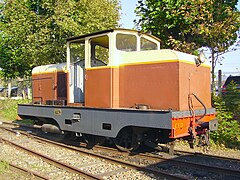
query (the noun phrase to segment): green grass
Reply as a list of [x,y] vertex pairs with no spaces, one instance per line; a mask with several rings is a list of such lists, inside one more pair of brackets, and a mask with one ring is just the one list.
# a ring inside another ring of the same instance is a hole
[[27,103],[30,101],[28,100],[19,100],[8,99],[4,100],[0,100],[0,115],[1,119],[8,121],[12,121],[16,120],[17,116],[17,108],[18,106],[16,105],[23,103]]
[[17,120],[12,122],[17,123],[21,125],[34,125],[34,122],[36,121],[29,119],[25,119],[21,120]]
[[5,171],[9,169],[9,164],[5,161],[0,161],[0,174],[3,174]]

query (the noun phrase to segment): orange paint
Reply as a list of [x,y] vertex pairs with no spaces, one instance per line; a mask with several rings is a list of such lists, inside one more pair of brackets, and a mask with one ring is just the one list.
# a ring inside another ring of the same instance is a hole
[[46,104],[46,101],[49,100],[67,100],[67,91],[68,93],[66,82],[67,84],[67,74],[63,72],[57,72],[55,73],[48,73],[38,74],[32,75],[33,98],[33,100],[34,103]]
[[[133,107],[137,104],[145,104],[151,107],[149,109],[157,109],[166,110],[170,109],[179,111],[184,110],[189,110],[189,106],[188,95],[192,93],[196,94],[199,99],[205,104],[206,108],[211,108],[210,79],[210,69],[206,67],[196,67],[196,65],[182,62],[173,62],[169,63],[142,64],[128,65],[117,67],[108,67],[94,68],[86,70],[85,91],[85,105],[89,107],[94,107],[99,108],[103,107],[108,108],[128,108]],[[203,109],[202,105],[197,100],[193,98],[193,109]],[[199,83],[200,81],[204,83]]]
[[89,107],[104,108],[111,108],[112,106],[112,93],[111,88],[112,84],[111,79],[112,75],[111,70],[110,68],[95,68],[97,69],[86,70],[85,75],[85,106]]
[[[172,118],[172,131],[170,137],[171,138],[178,138],[183,137],[189,135],[190,135],[188,128],[192,126],[191,123],[192,119],[193,121],[193,117],[184,117],[182,118]],[[215,116],[214,114],[208,114],[202,119],[201,120],[201,122],[208,122],[216,117]],[[196,119],[200,118],[200,116],[196,116],[195,119]],[[196,126],[199,126],[197,123]]]

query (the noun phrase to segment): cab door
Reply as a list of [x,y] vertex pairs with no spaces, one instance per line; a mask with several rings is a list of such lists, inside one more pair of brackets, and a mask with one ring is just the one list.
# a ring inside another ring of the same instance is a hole
[[86,63],[85,78],[85,106],[89,107],[102,108],[110,108],[112,103],[111,89],[112,85],[112,77],[111,68],[109,65],[109,39],[108,35],[97,36],[99,37],[90,38],[87,42],[89,50],[88,53],[90,53],[86,56],[85,65]]
[[85,63],[84,59],[85,55],[85,44],[84,39],[81,39],[68,43],[67,47],[67,54],[68,52],[67,58],[68,72],[69,70],[68,79],[68,87],[69,87],[67,91],[68,95],[68,103],[77,104],[77,103],[82,104],[84,104],[84,75]]

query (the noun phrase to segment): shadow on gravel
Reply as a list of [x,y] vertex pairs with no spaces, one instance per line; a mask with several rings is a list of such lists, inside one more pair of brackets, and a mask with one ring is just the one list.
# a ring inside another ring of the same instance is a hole
[[204,157],[200,155],[182,155],[177,157],[175,156],[168,160],[163,161],[147,166],[150,168],[156,168],[163,171],[170,172],[175,175],[179,175],[184,178],[191,179],[205,180],[208,179],[219,179],[234,180],[239,180],[240,178],[240,161],[231,161],[222,159],[218,159],[210,157]]

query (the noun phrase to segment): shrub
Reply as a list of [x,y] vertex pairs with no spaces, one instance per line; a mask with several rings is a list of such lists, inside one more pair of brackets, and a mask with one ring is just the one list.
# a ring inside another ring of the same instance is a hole
[[218,130],[214,132],[212,132],[211,137],[215,143],[219,145],[223,144],[225,147],[234,148],[240,149],[240,136],[239,125],[237,121],[236,120],[226,121],[228,120],[223,120],[219,122]]
[[[235,148],[240,149],[240,132],[239,123],[235,120],[233,120],[234,114],[235,113],[237,108],[235,106],[234,108],[229,105],[231,105],[230,101],[236,102],[234,98],[232,99],[226,96],[224,100],[222,98],[218,97],[214,97],[213,100],[217,113],[217,117],[219,122],[218,130],[211,133],[211,137],[215,143],[219,145],[223,145],[226,147]],[[236,106],[239,106],[239,103],[237,103]]]

